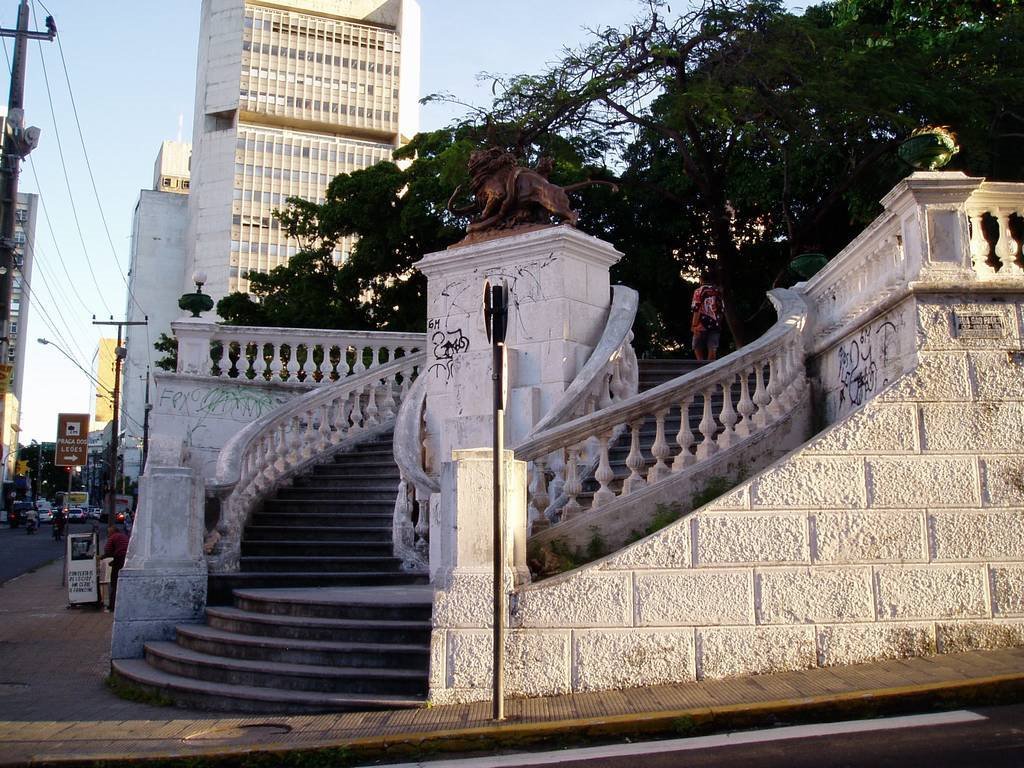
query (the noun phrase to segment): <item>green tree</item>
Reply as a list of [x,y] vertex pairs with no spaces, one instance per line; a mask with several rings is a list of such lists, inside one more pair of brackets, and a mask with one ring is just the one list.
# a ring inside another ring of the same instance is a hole
[[877,211],[877,198],[906,172],[894,159],[894,147],[914,128],[927,123],[952,124],[966,140],[960,167],[990,175],[998,171],[990,147],[992,119],[1013,110],[1020,98],[1011,83],[1024,74],[1019,44],[1005,52],[1008,41],[1021,41],[1020,13],[1006,13],[993,23],[987,15],[976,23],[945,23],[941,13],[926,27],[898,32],[890,22],[849,13],[840,20],[832,6],[811,8],[802,17],[785,12],[776,0],[715,0],[683,14],[673,16],[664,2],[651,2],[645,14],[626,29],[598,29],[589,43],[569,53],[543,73],[497,80],[493,120],[518,127],[521,145],[551,131],[590,151],[589,160],[625,169],[622,177],[664,198],[673,212],[664,222],[687,217],[690,226],[669,225],[681,239],[661,245],[677,255],[682,267],[714,266],[727,297],[727,321],[738,343],[749,338],[746,319],[762,301],[764,289],[783,276],[788,260],[806,250],[838,251]]

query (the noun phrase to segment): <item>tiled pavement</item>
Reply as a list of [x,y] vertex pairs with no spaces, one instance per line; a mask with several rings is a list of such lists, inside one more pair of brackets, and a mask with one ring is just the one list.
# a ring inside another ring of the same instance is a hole
[[430,751],[511,748],[553,741],[561,743],[631,736],[709,732],[789,722],[840,719],[901,711],[917,711],[975,703],[1024,700],[1024,649],[1001,650],[788,673],[759,677],[507,702],[507,723],[493,725],[488,703],[402,711],[279,717],[267,716],[232,718],[217,714],[139,704],[119,699],[105,688],[111,615],[92,609],[66,609],[59,562],[0,586],[0,765],[70,762],[168,756],[229,755],[255,751],[292,751],[342,747],[358,759],[403,759],[426,749]]

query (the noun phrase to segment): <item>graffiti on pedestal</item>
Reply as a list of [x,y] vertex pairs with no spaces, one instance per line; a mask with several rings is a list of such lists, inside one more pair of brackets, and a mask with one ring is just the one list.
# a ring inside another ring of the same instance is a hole
[[[435,330],[431,335],[432,355],[435,362],[427,369],[439,378],[444,375],[446,381],[450,379],[453,373],[453,368],[458,354],[468,351],[470,347],[470,341],[464,334],[460,327],[452,331]],[[439,321],[431,321],[431,325],[439,325]]]
[[[196,435],[209,429],[208,419],[224,420],[245,423],[256,420],[283,404],[289,398],[261,391],[256,387],[235,385],[184,387],[162,386],[157,399],[157,411],[180,417],[185,421],[185,443],[191,447],[206,447],[196,442]],[[220,448],[214,444],[208,447]]]
[[886,319],[866,327],[839,346],[836,353],[838,366],[838,412],[862,405],[876,392],[888,385],[890,381],[890,364],[898,355],[898,327],[893,321]]

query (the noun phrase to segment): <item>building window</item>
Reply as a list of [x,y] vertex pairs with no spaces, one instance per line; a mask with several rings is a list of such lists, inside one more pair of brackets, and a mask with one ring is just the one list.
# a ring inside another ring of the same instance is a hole
[[171,185],[171,179],[168,177],[163,177],[162,179],[162,183],[164,187],[170,187]]
[[190,184],[189,180],[183,180],[181,184],[182,188],[184,189],[188,189],[190,188]]

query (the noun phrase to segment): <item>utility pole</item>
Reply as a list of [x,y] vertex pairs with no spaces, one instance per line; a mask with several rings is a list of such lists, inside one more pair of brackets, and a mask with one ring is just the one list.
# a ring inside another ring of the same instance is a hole
[[115,349],[115,373],[113,393],[112,433],[106,485],[106,504],[109,524],[116,522],[116,506],[115,502],[116,488],[116,477],[118,461],[119,431],[120,387],[122,361],[127,353],[123,345],[123,329],[127,326],[148,325],[148,317],[142,321],[115,321],[112,316],[109,321],[96,321],[94,316],[93,325],[117,327],[117,341]]
[[[56,24],[51,16],[46,17],[46,32],[30,32],[28,28],[30,11],[28,0],[20,0],[16,29],[0,28],[0,37],[11,37],[15,38],[8,106],[2,141],[2,158],[0,162],[0,180],[2,212],[0,216],[0,365],[10,365],[10,313],[15,261],[15,227],[20,161],[38,145],[40,129],[36,127],[24,128],[24,87],[28,40],[53,40],[56,34]],[[6,391],[0,393],[0,429],[5,419],[4,406]]]

